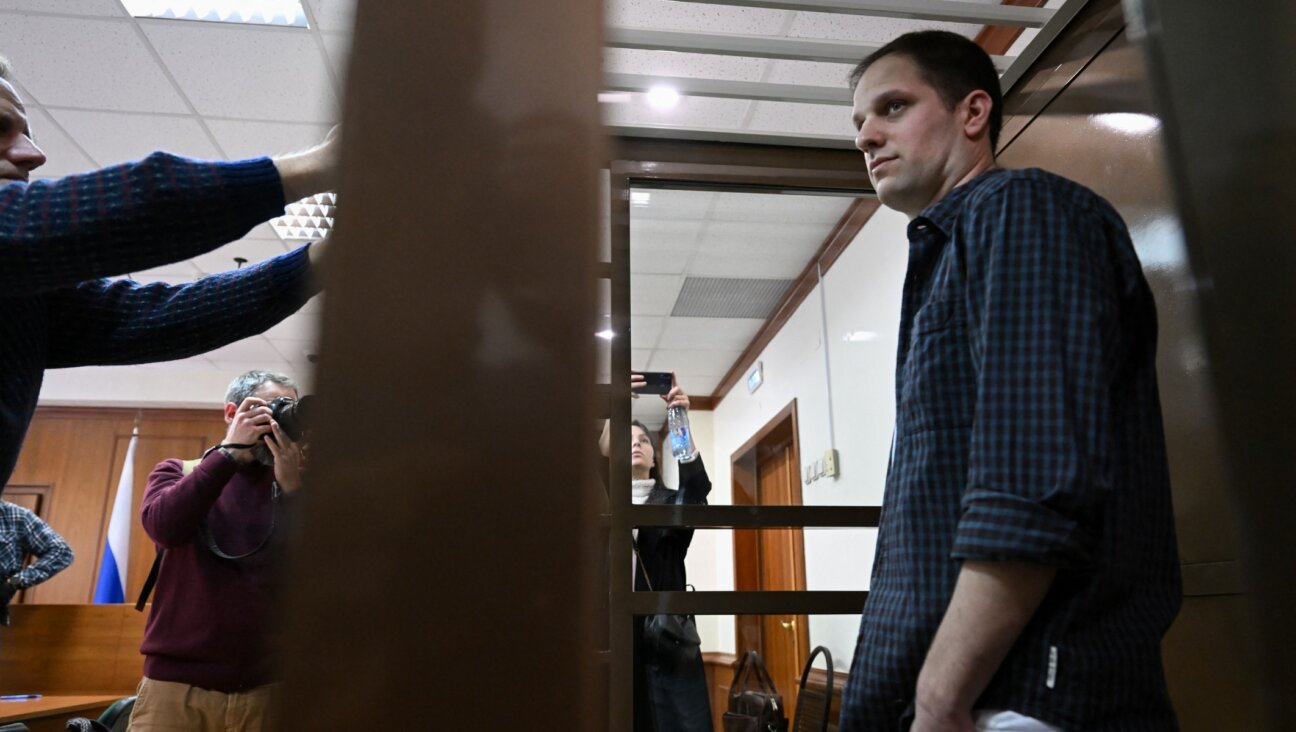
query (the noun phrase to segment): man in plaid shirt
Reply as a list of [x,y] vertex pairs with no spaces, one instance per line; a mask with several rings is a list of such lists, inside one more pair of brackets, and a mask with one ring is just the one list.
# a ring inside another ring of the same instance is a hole
[[998,77],[988,56],[975,43],[955,33],[928,31],[902,36],[862,61],[853,75],[856,138],[881,203],[908,215],[909,263],[903,294],[897,363],[895,432],[871,585],[842,705],[843,732],[1013,730],[1175,730],[1160,659],[1160,641],[1179,608],[1181,589],[1155,367],[1156,320],[1153,301],[1125,226],[1110,204],[1082,186],[1043,171],[998,169],[994,156],[1002,115]]
[[323,250],[319,242],[252,266],[175,286],[106,279],[194,257],[242,237],[256,225],[283,213],[285,202],[335,188],[337,137],[301,154],[226,163],[197,161],[157,152],[142,161],[57,180],[28,182],[31,173],[46,161],[34,140],[22,102],[8,78],[8,65],[0,57],[0,374],[0,486],[10,477],[38,398],[46,368],[144,363],[189,357],[262,332],[296,311],[318,289],[311,272]]
[[[73,561],[73,552],[65,540],[30,510],[0,499],[0,625],[9,625],[8,604],[18,592],[44,582],[68,566]],[[37,559],[29,566],[23,566],[29,554]]]

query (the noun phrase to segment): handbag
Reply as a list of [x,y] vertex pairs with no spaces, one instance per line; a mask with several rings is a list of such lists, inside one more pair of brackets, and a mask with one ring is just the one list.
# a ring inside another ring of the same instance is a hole
[[787,732],[789,724],[784,712],[782,696],[777,691],[760,655],[755,651],[747,651],[735,671],[734,679],[730,688],[728,710],[722,718],[724,732]]
[[[654,727],[658,732],[714,732],[704,666],[700,649],[701,641],[693,615],[658,613],[645,618],[640,654],[644,670],[647,700],[651,704]],[[635,543],[635,559],[651,592],[652,585]]]

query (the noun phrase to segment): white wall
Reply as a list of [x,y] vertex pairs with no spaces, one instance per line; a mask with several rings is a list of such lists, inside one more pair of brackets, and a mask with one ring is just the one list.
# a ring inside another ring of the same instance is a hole
[[[759,357],[764,366],[764,384],[752,395],[742,382],[726,395],[708,422],[701,412],[692,417],[713,484],[712,505],[731,504],[732,491],[729,464],[732,454],[791,401],[796,399],[802,469],[834,445],[840,453],[840,476],[801,485],[805,505],[880,505],[894,417],[894,370],[900,298],[908,252],[905,216],[880,208]],[[873,529],[818,529],[804,532],[807,590],[867,590],[876,534]],[[730,531],[698,531],[687,559],[688,578],[700,589],[733,589],[732,535]],[[830,648],[837,668],[848,668],[854,648],[859,616],[811,616],[810,642]],[[735,645],[733,616],[698,617],[705,650],[733,652]]]
[[[227,370],[208,368],[185,368],[176,366],[174,361],[159,364],[61,369],[52,369],[45,372],[39,403],[44,406],[62,405],[71,406],[196,408],[222,407],[226,390],[231,380],[247,369]],[[288,372],[297,381],[302,393],[313,393],[313,368],[302,373]]]

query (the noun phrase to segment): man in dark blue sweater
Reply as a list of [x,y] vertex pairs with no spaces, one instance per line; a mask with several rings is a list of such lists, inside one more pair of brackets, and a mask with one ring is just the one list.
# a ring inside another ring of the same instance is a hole
[[38,398],[45,368],[146,363],[189,357],[262,332],[296,311],[318,289],[310,273],[322,250],[318,243],[252,266],[176,286],[105,279],[194,257],[240,238],[256,225],[283,213],[284,203],[335,188],[338,143],[333,135],[318,147],[293,155],[228,163],[196,161],[156,152],[142,161],[50,181],[27,181],[46,158],[34,141],[23,104],[8,78],[8,64],[0,60],[0,371],[0,487],[10,477]]

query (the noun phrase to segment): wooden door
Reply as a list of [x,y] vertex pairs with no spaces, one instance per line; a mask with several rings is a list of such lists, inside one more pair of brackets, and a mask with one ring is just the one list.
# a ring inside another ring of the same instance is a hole
[[[796,410],[794,400],[732,456],[733,504],[738,505],[801,505]],[[801,529],[734,530],[735,558],[735,589],[741,591],[805,590],[803,533]],[[740,656],[751,649],[760,653],[779,692],[783,695],[789,718],[793,717],[797,685],[809,646],[807,617],[791,615],[741,615],[736,617],[736,649]]]
[[[803,663],[808,656],[808,620],[806,616],[790,615],[761,615],[762,654],[776,686],[783,695],[790,718],[794,712],[796,690]],[[801,529],[767,529],[760,532],[759,543],[761,590],[800,590],[805,588],[803,548],[803,533]],[[791,445],[787,444],[777,449],[758,463],[757,472],[760,498],[763,505],[796,505],[800,503],[798,472]]]

